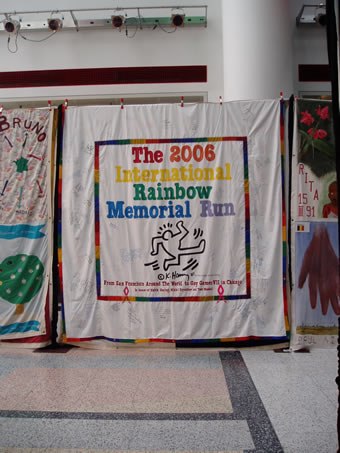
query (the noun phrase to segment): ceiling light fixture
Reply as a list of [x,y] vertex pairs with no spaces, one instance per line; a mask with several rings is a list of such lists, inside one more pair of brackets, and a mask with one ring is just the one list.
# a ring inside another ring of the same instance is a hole
[[48,19],[48,27],[51,31],[56,32],[56,31],[60,31],[63,25],[63,23],[62,19],[58,18],[52,18],[52,17]]
[[170,5],[160,5],[153,7],[145,7],[133,6],[121,8],[92,8],[64,10],[48,10],[0,12],[0,32],[11,33],[22,37],[21,32],[49,31],[54,33],[60,30],[73,30],[80,31],[90,29],[115,29],[119,31],[123,29],[127,31],[143,30],[159,28],[170,33],[184,26],[189,28],[198,27],[207,27],[207,5],[196,5],[181,7]]
[[305,24],[315,24],[320,25],[325,27],[327,19],[326,12],[326,3],[320,3],[318,4],[303,4],[296,18],[296,24],[297,26]]
[[172,14],[171,20],[171,24],[176,27],[184,27],[184,22],[185,14]]
[[327,16],[328,15],[324,14],[321,13],[316,16],[316,23],[322,26],[326,26],[327,22]]
[[111,16],[112,24],[113,28],[121,28],[124,24],[125,19],[124,16],[118,15],[114,16]]
[[10,18],[6,19],[2,22],[4,27],[4,29],[7,33],[12,34],[16,33],[19,31],[20,27],[20,22],[16,20],[11,20],[13,19]]

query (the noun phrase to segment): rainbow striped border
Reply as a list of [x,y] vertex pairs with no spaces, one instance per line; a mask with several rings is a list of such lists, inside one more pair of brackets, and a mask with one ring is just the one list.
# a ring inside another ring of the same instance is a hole
[[[222,299],[226,300],[251,299],[251,273],[250,250],[250,220],[249,197],[248,147],[247,144],[247,137],[234,137],[215,137],[193,138],[155,139],[133,139],[115,140],[99,141],[95,142],[94,171],[94,198],[95,220],[95,245],[96,267],[96,278],[97,296],[98,300],[104,300],[108,301],[151,302],[169,301],[174,302],[197,302],[218,301]],[[185,297],[138,297],[116,296],[101,296],[100,254],[100,224],[99,205],[100,183],[99,153],[101,146],[144,144],[194,143],[205,142],[225,142],[236,141],[243,142],[244,180],[245,216],[245,254],[246,276],[246,294],[235,296],[227,296]]]
[[288,337],[290,333],[290,329],[288,315],[287,288],[287,239],[286,214],[285,191],[285,184],[284,161],[284,127],[285,105],[285,101],[282,99],[280,102],[280,142],[281,164],[281,171],[282,193],[282,246],[283,254],[282,252],[283,260],[282,266],[283,278],[283,298],[284,310],[285,326],[287,335]]
[[78,338],[65,337],[66,342],[73,343],[77,343],[88,342],[96,340],[103,340],[108,341],[114,343],[127,343],[131,344],[152,343],[173,343],[176,345],[187,345],[189,346],[193,344],[207,344],[211,343],[214,344],[219,343],[227,346],[228,343],[240,342],[253,341],[273,341],[277,342],[282,341],[282,342],[287,340],[287,336],[281,337],[283,336],[272,337],[266,336],[262,337],[258,336],[236,337],[228,338],[204,339],[194,339],[186,340],[166,339],[155,338],[145,339],[125,339],[111,338],[103,336],[98,336],[94,337]]
[[56,236],[57,242],[56,246],[57,252],[57,262],[58,260],[57,272],[59,283],[59,299],[53,301],[54,304],[58,304],[60,299],[61,304],[62,322],[62,338],[66,339],[66,323],[63,288],[63,272],[62,249],[62,183],[63,161],[63,143],[64,127],[66,106],[64,105],[58,107],[58,122],[56,163],[56,174],[57,176],[56,183],[57,199],[54,207],[56,211],[56,225],[54,226],[57,230]]

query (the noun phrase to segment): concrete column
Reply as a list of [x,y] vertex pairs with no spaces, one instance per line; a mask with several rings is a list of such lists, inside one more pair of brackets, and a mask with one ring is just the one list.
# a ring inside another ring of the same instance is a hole
[[290,2],[286,0],[222,0],[223,42],[224,74],[224,100],[265,99],[278,97],[281,91],[286,98],[293,93],[293,77],[292,30],[295,25],[292,21],[290,13]]

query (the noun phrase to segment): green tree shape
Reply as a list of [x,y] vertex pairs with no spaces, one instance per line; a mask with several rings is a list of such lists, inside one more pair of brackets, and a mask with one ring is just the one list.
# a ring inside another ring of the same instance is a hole
[[20,255],[10,256],[4,259],[0,264],[0,297],[9,302],[16,305],[16,315],[24,312],[24,304],[30,301],[38,292],[42,285],[44,269],[43,265],[37,256],[32,255],[18,254]]

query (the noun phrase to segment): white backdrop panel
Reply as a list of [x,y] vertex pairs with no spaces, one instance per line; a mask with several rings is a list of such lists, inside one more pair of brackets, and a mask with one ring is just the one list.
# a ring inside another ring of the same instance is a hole
[[194,105],[148,105],[117,107],[92,107],[68,108],[65,116],[62,191],[62,254],[63,290],[67,338],[85,338],[99,336],[126,339],[154,338],[171,339],[207,339],[257,336],[266,337],[285,337],[282,272],[282,198],[280,142],[280,100]]

